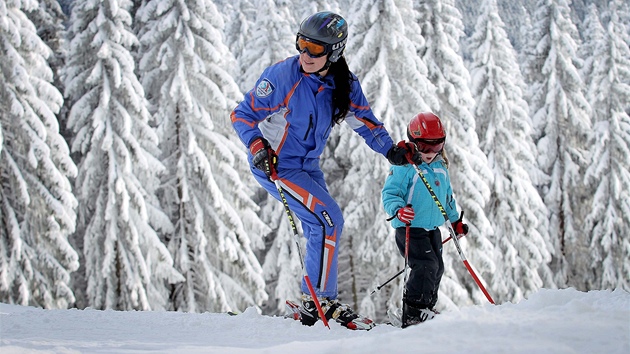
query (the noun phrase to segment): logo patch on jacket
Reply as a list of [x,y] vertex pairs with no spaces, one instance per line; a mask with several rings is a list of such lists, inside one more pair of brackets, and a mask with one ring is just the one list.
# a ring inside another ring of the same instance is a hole
[[332,227],[334,226],[334,224],[328,213],[325,210],[321,213],[324,218],[329,226]]
[[275,88],[272,83],[268,80],[267,79],[263,79],[258,85],[256,88],[256,96],[262,98],[269,96],[273,91]]

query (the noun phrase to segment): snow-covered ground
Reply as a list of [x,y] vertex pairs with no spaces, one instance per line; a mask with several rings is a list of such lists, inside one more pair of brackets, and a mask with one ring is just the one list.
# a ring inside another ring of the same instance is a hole
[[630,293],[621,290],[580,292],[573,289],[555,290],[543,289],[518,304],[486,305],[462,308],[458,311],[444,313],[428,322],[404,330],[383,324],[370,331],[350,331],[332,322],[330,331],[320,323],[313,327],[305,327],[295,320],[259,315],[254,307],[237,316],[213,313],[196,314],[168,312],[133,312],[82,310],[48,310],[4,304],[0,304],[0,350],[3,354],[22,353],[220,353],[320,354],[379,353],[462,353],[466,354],[487,353],[580,353],[599,354],[630,353]]

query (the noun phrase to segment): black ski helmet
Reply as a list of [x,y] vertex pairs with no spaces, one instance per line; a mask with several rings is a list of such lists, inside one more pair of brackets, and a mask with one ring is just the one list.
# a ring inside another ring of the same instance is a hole
[[348,35],[347,30],[347,22],[341,15],[326,11],[316,13],[304,19],[301,23],[296,39],[296,48],[297,46],[297,39],[301,36],[305,37],[313,41],[324,44],[328,53],[330,53],[328,60],[331,62],[337,62],[342,55],[346,45]]

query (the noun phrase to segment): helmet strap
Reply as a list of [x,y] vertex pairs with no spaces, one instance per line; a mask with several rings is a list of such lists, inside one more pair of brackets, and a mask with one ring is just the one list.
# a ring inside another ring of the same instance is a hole
[[323,67],[315,73],[319,74],[324,71],[328,70],[330,67],[332,63],[330,60],[327,60]]

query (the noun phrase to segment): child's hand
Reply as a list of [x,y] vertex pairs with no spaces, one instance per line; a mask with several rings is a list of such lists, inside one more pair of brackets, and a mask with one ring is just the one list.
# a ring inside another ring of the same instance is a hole
[[410,224],[413,219],[414,219],[415,215],[415,213],[411,205],[409,205],[399,209],[396,214],[399,220],[406,224]]
[[451,224],[453,229],[458,236],[459,236],[458,239],[462,237],[460,234],[464,236],[468,234],[469,228],[467,224],[462,222],[463,216],[463,210],[462,212],[459,219]]

